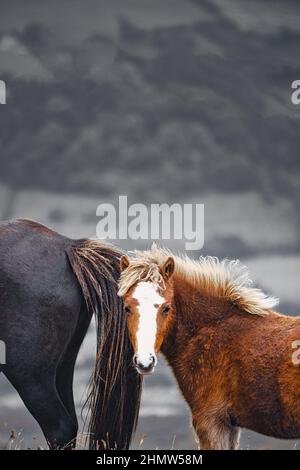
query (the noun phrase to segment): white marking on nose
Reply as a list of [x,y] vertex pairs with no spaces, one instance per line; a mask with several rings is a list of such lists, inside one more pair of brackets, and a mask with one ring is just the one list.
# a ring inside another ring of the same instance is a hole
[[139,319],[136,338],[137,346],[136,358],[138,363],[139,363],[146,368],[152,365],[153,357],[156,365],[155,345],[157,330],[157,315],[159,307],[164,301],[164,299],[157,291],[157,286],[149,282],[142,281],[138,284],[133,293],[133,297],[139,302],[137,307],[139,314]]

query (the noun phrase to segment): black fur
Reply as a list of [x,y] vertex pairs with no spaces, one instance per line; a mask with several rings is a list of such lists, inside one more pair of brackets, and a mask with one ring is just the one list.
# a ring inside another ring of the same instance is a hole
[[[98,356],[89,403],[91,414],[91,430],[90,448],[106,447],[128,448],[136,424],[139,408],[141,385],[140,379],[134,372],[130,364],[132,352],[126,329],[122,305],[116,293],[116,280],[119,274],[119,263],[120,253],[114,249],[106,249],[104,245],[99,245],[99,255],[95,260],[103,259],[105,263],[98,267],[93,261],[93,248],[88,248],[87,258],[83,249],[90,244],[87,240],[75,241],[65,237],[37,223],[25,220],[19,220],[0,224],[0,339],[6,343],[6,363],[1,369],[20,395],[27,408],[39,423],[51,449],[74,446],[78,428],[73,396],[73,376],[75,363],[80,346],[85,336],[93,313],[97,315],[98,333]],[[101,379],[104,373],[106,381],[105,391]],[[115,349],[115,354],[111,354],[111,344]]]

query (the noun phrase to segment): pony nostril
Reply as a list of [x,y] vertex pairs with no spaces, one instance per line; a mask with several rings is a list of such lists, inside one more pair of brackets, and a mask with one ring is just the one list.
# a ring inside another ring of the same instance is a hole
[[154,356],[150,356],[151,366],[155,365],[155,357]]

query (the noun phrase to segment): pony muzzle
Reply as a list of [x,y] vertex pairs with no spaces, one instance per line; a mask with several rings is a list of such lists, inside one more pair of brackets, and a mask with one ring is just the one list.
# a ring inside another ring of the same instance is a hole
[[157,363],[157,359],[155,355],[151,354],[146,358],[141,358],[136,354],[135,353],[133,360],[134,365],[139,374],[144,375],[148,375],[153,373],[156,365]]

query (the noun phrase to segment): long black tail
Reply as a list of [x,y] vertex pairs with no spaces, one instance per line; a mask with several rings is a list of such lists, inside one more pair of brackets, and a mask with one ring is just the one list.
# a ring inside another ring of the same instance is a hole
[[132,366],[133,353],[126,325],[126,319],[121,298],[117,294],[117,284],[120,272],[120,258],[122,253],[113,247],[106,246],[91,240],[85,240],[69,248],[68,255],[71,265],[81,287],[88,309],[95,314],[97,333],[97,349],[96,362],[87,403],[90,419],[88,428],[89,442],[89,449],[128,449],[136,426],[139,412],[142,383],[141,379]]

